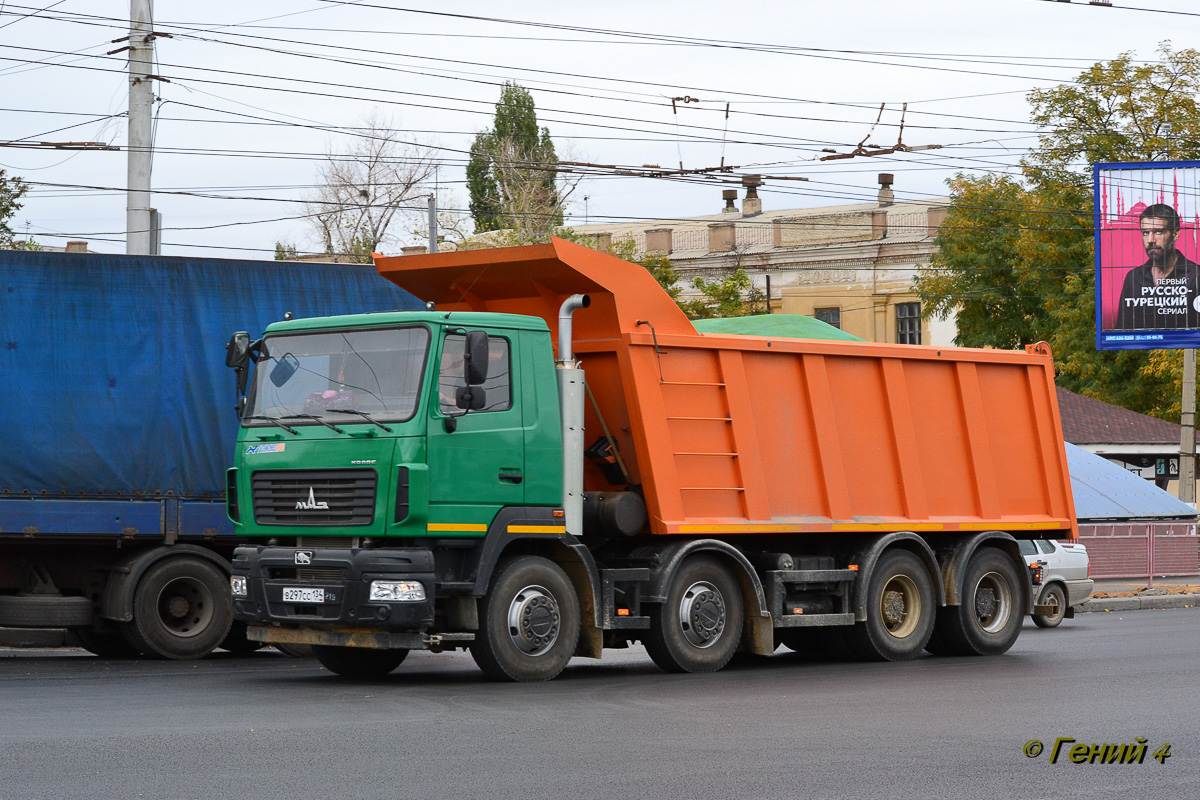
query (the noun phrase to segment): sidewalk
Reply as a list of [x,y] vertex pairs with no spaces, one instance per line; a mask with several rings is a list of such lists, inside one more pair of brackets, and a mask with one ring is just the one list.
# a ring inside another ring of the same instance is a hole
[[1091,598],[1075,607],[1076,612],[1109,611],[1195,607],[1200,607],[1200,576],[1155,577],[1151,586],[1146,578],[1105,579],[1096,581]]

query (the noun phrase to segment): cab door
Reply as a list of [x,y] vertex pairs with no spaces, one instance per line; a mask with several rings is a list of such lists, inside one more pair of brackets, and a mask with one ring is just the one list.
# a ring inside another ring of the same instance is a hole
[[512,334],[489,332],[489,356],[488,377],[482,388],[485,394],[484,408],[465,413],[455,405],[456,390],[465,385],[463,358],[466,335],[451,332],[442,337],[436,385],[432,387],[427,437],[427,453],[429,472],[429,536],[484,536],[493,517],[504,506],[524,504],[525,461],[521,393],[513,390],[520,380],[515,368],[516,339]]

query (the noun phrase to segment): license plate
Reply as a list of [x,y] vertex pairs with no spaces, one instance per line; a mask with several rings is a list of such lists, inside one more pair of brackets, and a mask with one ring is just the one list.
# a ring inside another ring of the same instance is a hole
[[284,602],[309,603],[321,603],[325,602],[325,593],[323,589],[286,587],[282,589]]

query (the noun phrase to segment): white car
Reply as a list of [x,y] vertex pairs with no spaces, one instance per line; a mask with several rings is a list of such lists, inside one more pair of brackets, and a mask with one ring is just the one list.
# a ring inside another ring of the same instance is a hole
[[1072,607],[1087,599],[1092,591],[1094,583],[1090,578],[1090,565],[1086,547],[1082,544],[1040,539],[1036,540],[1019,540],[1020,549],[1029,567],[1041,566],[1040,583],[1035,583],[1034,589],[1037,593],[1035,605],[1053,607],[1053,612],[1045,614],[1033,614],[1032,619],[1038,627],[1049,628],[1058,626],[1064,618],[1074,616]]

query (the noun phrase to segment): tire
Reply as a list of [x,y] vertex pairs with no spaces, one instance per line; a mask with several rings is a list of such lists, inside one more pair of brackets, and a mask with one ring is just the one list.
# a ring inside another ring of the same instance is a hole
[[233,621],[229,631],[218,647],[234,655],[245,655],[256,651],[264,647],[264,643],[247,639],[246,633],[247,627],[244,622]]
[[140,656],[139,649],[127,639],[121,629],[115,626],[106,624],[99,627],[90,627],[74,629],[71,633],[78,644],[86,650],[101,658],[118,659],[130,659]]
[[1049,584],[1043,591],[1038,604],[1058,606],[1056,612],[1050,615],[1032,615],[1033,622],[1040,628],[1054,628],[1060,625],[1066,614],[1067,605],[1065,593],[1062,587],[1057,584]]
[[868,661],[901,661],[910,660],[921,654],[932,636],[937,609],[933,585],[925,566],[917,556],[907,550],[891,549],[882,555],[871,572],[866,597],[866,620],[846,630],[847,642],[858,657]]
[[196,556],[166,557],[150,566],[142,576],[134,593],[133,621],[122,623],[124,634],[147,656],[176,660],[200,659],[219,646],[229,632],[232,622],[232,603],[226,574],[213,563]]
[[83,597],[63,597],[59,595],[0,595],[0,626],[9,627],[79,627],[85,625],[91,625],[92,613],[91,601]]
[[529,682],[551,680],[560,673],[574,654],[578,642],[580,627],[579,602],[572,584],[559,566],[542,557],[520,556],[504,562],[494,576],[487,595],[479,601],[480,629],[470,647],[471,656],[487,677],[494,680]]
[[972,557],[964,574],[962,599],[960,606],[948,606],[939,610],[937,622],[938,633],[949,652],[959,655],[998,655],[1007,651],[1017,640],[1028,599],[1028,583],[1022,583],[1013,561],[1003,552],[993,547],[981,547]]
[[63,628],[87,626],[92,625],[93,615],[93,603],[89,598],[40,595],[17,596],[0,596],[0,626],[9,627],[52,628]]
[[380,678],[392,672],[404,661],[409,651],[405,649],[378,649],[313,645],[312,650],[318,661],[328,670],[340,676],[351,678]]
[[645,647],[655,664],[665,671],[676,673],[701,673],[718,671],[727,664],[738,647],[743,625],[743,606],[741,592],[736,579],[724,565],[714,557],[701,555],[688,558],[673,577],[666,602],[650,609],[650,629],[644,640]]

